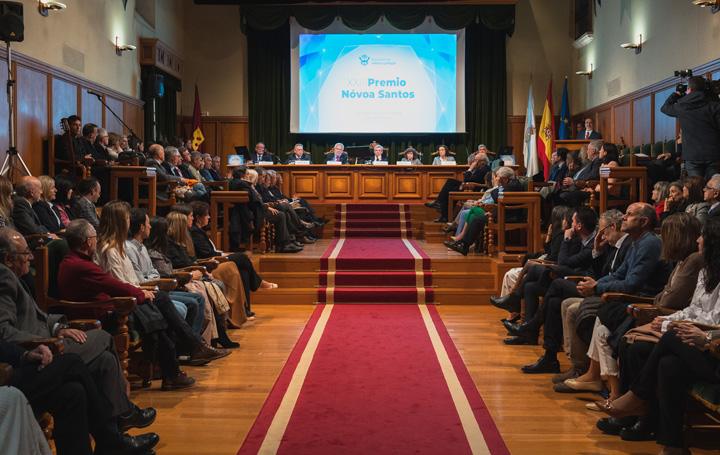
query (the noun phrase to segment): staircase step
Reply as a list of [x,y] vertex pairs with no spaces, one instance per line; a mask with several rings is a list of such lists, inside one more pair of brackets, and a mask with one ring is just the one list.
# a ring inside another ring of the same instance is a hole
[[381,272],[381,273],[369,271],[352,272],[342,271],[340,272],[321,272],[319,275],[319,282],[320,286],[328,286],[328,283],[334,283],[334,286],[350,286],[359,287],[363,286],[384,287],[411,287],[415,288],[419,283],[423,286],[430,286],[432,282],[432,274],[428,272]]
[[351,228],[355,229],[360,228],[367,228],[374,229],[372,228],[385,229],[398,229],[402,228],[406,229],[411,226],[411,220],[406,220],[402,221],[398,220],[374,220],[370,219],[366,220],[348,220],[344,222],[336,222],[335,227],[336,229],[344,227],[345,228]]
[[374,303],[426,303],[434,301],[434,290],[430,288],[384,288],[354,287],[330,288],[322,287],[318,289],[318,302],[351,303],[371,302]]
[[[363,220],[410,220],[410,213],[408,212],[401,213],[396,211],[392,212],[384,211],[355,211],[351,212],[346,212],[344,215],[346,220],[352,219]],[[343,215],[340,211],[336,211],[334,215],[337,223],[341,220]]]
[[342,211],[344,207],[346,212],[390,212],[397,213],[402,209],[403,211],[408,212],[410,208],[409,204],[393,204],[381,203],[377,204],[367,203],[354,203],[350,204],[336,204],[335,209],[338,212]]
[[345,238],[402,238],[404,233],[406,238],[412,238],[412,232],[408,230],[394,229],[372,229],[368,228],[364,229],[354,229],[352,228],[340,229],[335,228],[333,232],[334,238],[340,238],[343,234]]

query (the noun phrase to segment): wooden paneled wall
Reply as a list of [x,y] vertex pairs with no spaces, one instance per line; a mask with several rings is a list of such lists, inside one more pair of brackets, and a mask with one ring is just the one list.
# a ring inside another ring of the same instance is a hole
[[[221,156],[223,174],[225,172],[229,155],[236,154],[234,147],[246,145],[252,151],[252,146],[249,142],[249,130],[248,117],[216,117],[208,116],[202,118],[203,132],[206,153]],[[178,134],[188,138],[192,138],[192,125],[193,121],[192,117],[182,117],[178,119],[179,125],[178,130]]]
[[[40,175],[48,172],[48,160],[47,139],[53,134],[62,134],[60,119],[75,114],[82,118],[83,123],[93,123],[119,134],[129,134],[101,103],[97,97],[88,93],[88,89],[102,94],[105,101],[139,137],[143,137],[143,104],[141,100],[131,97],[19,53],[12,52],[12,67],[16,82],[14,89],[15,141],[17,149],[32,175]],[[5,96],[0,96],[0,158],[4,163],[6,151],[9,146],[9,134],[8,105]],[[0,49],[1,65],[6,68],[6,49]]]

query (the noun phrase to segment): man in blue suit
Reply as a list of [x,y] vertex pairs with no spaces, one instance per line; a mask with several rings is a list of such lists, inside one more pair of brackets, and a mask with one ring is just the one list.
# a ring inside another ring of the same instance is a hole
[[339,162],[343,164],[348,164],[348,157],[346,153],[344,153],[344,145],[341,143],[336,143],[333,149],[333,153],[328,154],[326,157],[326,163],[333,161],[335,162]]
[[252,161],[255,165],[259,162],[273,162],[272,156],[266,149],[264,142],[258,142],[255,147],[255,152],[252,156]]
[[293,164],[297,161],[308,161],[312,164],[311,158],[309,154],[304,151],[303,145],[298,143],[299,144],[295,144],[293,151],[289,154],[287,160],[286,158],[285,164]]
[[578,132],[576,139],[579,140],[595,140],[602,139],[601,134],[593,130],[593,120],[590,118],[586,118],[584,123],[585,125],[585,130]]

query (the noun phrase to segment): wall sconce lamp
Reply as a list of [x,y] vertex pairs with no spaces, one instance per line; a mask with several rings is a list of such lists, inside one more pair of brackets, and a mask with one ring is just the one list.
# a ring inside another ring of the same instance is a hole
[[576,75],[589,77],[588,78],[588,79],[592,79],[593,69],[593,65],[591,62],[590,66],[590,70],[588,71],[578,71],[577,70]]
[[119,42],[119,37],[116,36],[116,44],[115,48],[117,56],[121,56],[123,51],[132,51],[136,50],[136,46],[132,45],[124,44],[126,45],[120,45]]
[[720,10],[720,0],[694,0],[693,3],[694,5],[702,7],[712,7],[711,10],[713,14],[719,12]]
[[625,49],[635,49],[635,53],[638,54],[641,52],[642,48],[642,36],[640,33],[637,37],[637,41],[634,43],[627,43],[621,44],[621,47]]
[[38,0],[39,5],[38,7],[40,15],[47,17],[50,10],[61,10],[66,8],[66,5],[62,3],[54,1],[46,1]]

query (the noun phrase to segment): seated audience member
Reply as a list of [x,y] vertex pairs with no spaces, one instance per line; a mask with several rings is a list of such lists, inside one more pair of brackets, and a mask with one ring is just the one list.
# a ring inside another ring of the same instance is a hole
[[[559,253],[564,239],[564,232],[572,226],[572,220],[573,210],[564,206],[557,206],[552,211],[542,253],[526,254],[524,266],[514,268],[505,273],[502,284],[501,297],[509,295],[516,287],[531,267],[536,264],[535,260],[539,259],[550,262],[557,262]],[[520,317],[520,311],[511,311],[509,316],[501,321],[517,322]]]
[[660,225],[669,216],[676,213],[685,212],[689,204],[683,194],[683,183],[679,180],[674,182],[670,183],[668,197],[665,201],[664,210],[660,215]]
[[490,195],[492,191],[498,187],[494,184],[497,180],[497,172],[500,168],[497,168],[492,171],[485,174],[485,190],[480,194],[480,198],[476,200],[469,199],[463,203],[461,208],[453,221],[442,227],[443,232],[449,233],[454,232],[461,232],[462,229],[458,230],[460,226],[460,222],[467,216],[467,211],[483,203],[491,203],[492,199]]
[[255,152],[252,156],[252,163],[255,164],[259,162],[272,162],[273,160],[272,155],[266,151],[266,145],[262,142],[258,142],[255,146]]
[[587,118],[584,123],[585,129],[578,132],[576,139],[580,140],[585,139],[583,140],[588,140],[603,139],[599,132],[593,130],[593,121],[591,118]]
[[[670,269],[667,263],[659,260],[663,242],[653,233],[656,223],[655,210],[647,203],[635,203],[630,205],[622,218],[622,231],[628,234],[632,243],[619,268],[613,272],[597,280],[587,276],[577,285],[577,291],[582,297],[599,296],[606,292],[619,292],[644,296],[655,296],[666,284]],[[560,308],[563,298],[551,305],[550,298],[547,293],[544,302],[545,313],[544,344],[545,353],[536,363],[520,368],[525,373],[560,373],[557,358],[562,342],[562,322]]]
[[330,220],[325,218],[321,218],[317,216],[315,211],[309,203],[303,198],[295,196],[291,198],[283,194],[279,187],[283,182],[282,174],[274,171],[268,171],[270,178],[269,185],[267,188],[274,197],[282,202],[284,202],[292,204],[293,208],[298,208],[294,205],[299,203],[299,206],[307,212],[306,216],[304,217],[307,222],[314,223],[316,228],[329,222]]
[[[99,266],[91,261],[97,250],[98,237],[92,227],[86,220],[78,219],[68,225],[65,236],[70,250],[61,263],[58,274],[60,295],[63,299],[75,301],[85,301],[104,300],[114,297],[135,297],[139,303],[129,315],[129,326],[141,333],[143,340],[143,354],[149,359],[156,358],[162,370],[162,390],[172,390],[190,387],[196,383],[194,379],[181,372],[178,365],[175,345],[170,336],[168,322],[152,300],[156,300],[165,307],[174,307],[164,293],[155,294],[118,280],[108,274]],[[113,326],[112,305],[92,314],[103,321],[103,326]],[[211,359],[198,356],[196,364],[206,363]],[[177,319],[184,321],[177,314]]]
[[191,161],[188,168],[194,179],[200,182],[206,181],[206,178],[202,176],[200,170],[204,168],[203,155],[199,152],[191,152]]
[[208,153],[204,153],[206,154],[202,154],[202,160],[200,164],[201,168],[198,168],[201,176],[207,181],[214,181],[214,179],[210,173],[210,169],[212,168],[212,156]]
[[336,143],[333,149],[332,153],[327,154],[325,160],[326,163],[331,161],[335,162],[339,162],[342,164],[348,164],[348,157],[344,150],[344,145],[341,143]]
[[[125,244],[129,229],[129,205],[123,201],[113,201],[104,207],[101,217],[101,222],[97,232],[97,251],[94,257],[94,261],[111,276],[120,281],[139,289],[139,283],[132,264],[126,253]],[[162,317],[166,322],[169,330],[175,337],[181,345],[182,350],[190,355],[192,365],[199,365],[229,355],[229,351],[219,351],[207,345],[202,338],[197,335],[179,313],[166,292],[160,291],[147,297],[160,312]],[[174,377],[175,365],[170,365],[170,378]]]
[[251,235],[252,229],[260,230],[265,220],[275,226],[275,241],[276,251],[283,253],[296,253],[302,251],[302,244],[296,243],[288,230],[285,213],[264,204],[261,196],[256,190],[254,185],[257,181],[258,175],[256,171],[245,166],[238,166],[233,171],[233,178],[229,187],[231,191],[247,191],[251,201],[233,209],[230,228],[231,239],[236,235],[242,236]]
[[212,168],[210,172],[214,179],[218,181],[225,180],[225,179],[221,174],[221,160],[220,156],[213,156],[212,159]]
[[[226,348],[234,348],[240,346],[228,339],[225,328],[227,323],[230,328],[240,328],[247,320],[245,297],[242,281],[239,271],[233,262],[228,261],[219,263],[213,273],[205,272],[205,278],[211,280],[222,290],[221,295],[214,296],[215,286],[208,291],[208,295],[212,300],[218,335],[218,343]],[[168,227],[167,245],[168,249],[168,257],[172,262],[173,268],[181,268],[198,265],[195,254],[193,242],[188,231],[188,226],[193,218],[192,213],[186,215],[179,211],[172,211],[167,215]]]
[[568,171],[567,161],[568,149],[563,147],[558,147],[552,154],[552,164],[550,169],[548,181],[561,183],[567,175]]
[[[481,215],[475,217],[469,224],[464,233],[461,239],[455,242],[445,242],[445,246],[467,256],[470,245],[474,243],[489,221],[489,215]],[[498,171],[497,176],[499,185],[505,193],[512,192],[522,191],[522,185],[519,180],[515,177],[514,171],[510,168],[503,167]],[[518,221],[522,216],[522,211],[510,210],[505,213],[507,223]],[[490,192],[494,203],[496,204],[498,200],[499,188]],[[482,158],[480,158],[473,163],[482,162]],[[495,219],[497,219],[497,208],[495,211]]]
[[[86,152],[80,139],[82,127],[82,122],[80,117],[76,115],[72,115],[67,118],[68,130],[61,136],[56,138],[54,146],[54,155],[57,160],[81,161],[85,158],[91,158],[92,156]],[[56,173],[68,167],[65,165],[56,165]]]
[[720,327],[720,262],[720,221],[711,217],[705,225],[698,240],[699,250],[704,262],[690,305],[684,309],[665,317],[658,317],[650,325],[651,330],[662,335],[657,343],[637,340],[629,345],[626,338],[620,342],[619,355],[621,389],[627,393],[612,401],[595,402],[599,408],[614,418],[598,421],[600,429],[608,424],[621,425],[631,425],[636,417],[653,417],[657,419],[657,443],[664,446],[662,454],[686,454],[683,428],[687,391],[696,380],[715,384],[720,383],[720,378],[716,373],[720,361],[712,356],[707,348],[710,341],[720,337],[720,331],[705,332],[691,324],[679,324],[671,329],[666,323],[684,321]]
[[22,176],[16,185],[16,194],[12,196],[13,208],[13,213],[12,217],[15,228],[24,236],[41,234],[50,235],[54,238],[58,237],[54,234],[50,234],[49,230],[44,226],[31,206],[41,200],[42,190],[42,185],[38,178],[30,176]]
[[55,177],[56,195],[54,205],[58,210],[60,214],[61,220],[66,227],[72,220],[77,219],[72,208],[72,201],[77,199],[73,195],[73,190],[75,186],[74,180],[69,175],[61,174]]
[[41,199],[33,204],[33,209],[37,215],[42,225],[50,232],[54,234],[58,234],[64,232],[65,226],[61,218],[61,213],[54,203],[57,191],[54,179],[48,176],[39,176],[42,188]]
[[285,213],[288,231],[294,235],[297,243],[304,244],[314,243],[317,239],[313,236],[311,230],[317,225],[301,220],[292,205],[277,198],[269,189],[272,181],[271,177],[271,173],[260,167],[254,168],[258,173],[258,180],[255,187],[265,204],[273,204],[273,208]]
[[435,222],[447,222],[449,194],[451,192],[460,191],[464,186],[463,184],[469,183],[484,184],[486,173],[490,171],[488,164],[488,159],[486,155],[479,155],[470,165],[469,169],[465,173],[463,183],[455,179],[448,179],[443,186],[435,201],[424,203],[427,207],[434,208],[440,212],[440,218],[436,219]]
[[[54,420],[53,437],[58,455],[90,455],[147,453],[159,440],[158,434],[152,433],[132,437],[118,430],[117,420],[108,415],[113,406],[99,393],[87,368],[80,357],[75,354],[65,354],[54,358],[49,348],[43,344],[28,351],[0,338],[0,362],[11,364],[13,371],[10,387],[2,387],[2,392],[15,390],[22,399],[22,405],[29,403],[35,413],[49,412]],[[27,443],[27,434],[13,431],[13,437],[9,434],[3,436],[3,452],[20,454],[51,453],[31,411],[28,419],[15,419],[14,425],[23,424],[34,426],[39,436],[35,443],[35,447],[15,445]],[[93,436],[96,451],[92,449],[89,434]],[[40,452],[35,451],[42,446],[48,449]],[[6,412],[13,408],[3,407]],[[2,425],[6,430],[10,425]]]
[[[36,338],[63,337],[64,352],[79,355],[87,366],[99,391],[112,403],[110,417],[117,418],[117,425],[122,431],[132,427],[142,428],[149,425],[154,421],[156,413],[153,408],[140,409],[131,402],[126,394],[127,384],[117,357],[114,341],[110,334],[102,330],[90,330],[86,332],[70,328],[64,315],[52,314],[48,315],[39,310],[27,287],[19,278],[29,273],[32,256],[23,237],[16,231],[4,227],[0,232],[0,315],[0,337],[11,342],[23,341]],[[59,285],[63,286],[63,277],[58,276]]]
[[220,181],[224,180],[217,170],[213,167],[213,157],[208,154],[204,154],[205,165],[204,170],[209,175],[205,178],[210,181]]
[[[146,209],[132,208],[130,212],[129,235],[125,242],[125,251],[132,264],[139,283],[162,278],[159,272],[154,268],[146,248],[143,243],[149,236],[151,229]],[[167,293],[180,314],[193,328],[196,333],[201,334],[204,315],[204,310],[206,306],[205,297],[201,294],[173,290]]]
[[593,252],[596,236],[595,228],[598,222],[595,211],[588,207],[580,207],[573,215],[570,227],[563,232],[563,238],[558,255],[557,265],[547,266],[536,264],[531,267],[513,292],[502,298],[490,297],[490,303],[499,308],[514,312],[519,312],[521,307],[521,300],[525,299],[525,322],[521,325],[502,322],[513,336],[504,340],[504,344],[513,345],[536,344],[540,327],[544,320],[544,312],[538,312],[541,297],[548,294],[549,286],[555,283],[550,276],[553,271],[557,276],[576,275],[594,275]]
[[[194,192],[187,186],[187,180],[181,176],[168,173],[164,165],[165,159],[165,151],[161,145],[157,144],[152,144],[148,150],[148,157],[143,164],[147,167],[152,167],[156,169],[157,182],[173,181],[179,183],[175,190],[175,194],[179,199],[186,200],[192,200],[195,196]],[[163,201],[167,201],[170,196],[168,187],[157,191],[157,198]]]
[[[660,307],[678,310],[684,309],[690,303],[703,262],[701,254],[697,252],[698,248],[696,239],[700,236],[701,224],[695,217],[686,213],[680,213],[669,217],[663,225],[661,237],[663,241],[661,259],[676,264],[663,291],[656,296],[653,304]],[[563,391],[595,391],[602,388],[602,378],[607,378],[607,385],[610,392],[610,400],[614,400],[621,395],[617,361],[613,356],[614,346],[610,346],[609,337],[620,339],[612,334],[616,330],[623,331],[635,321],[626,314],[626,305],[622,303],[605,304],[594,319],[594,325],[587,355],[591,359],[588,371],[575,379],[569,379],[564,382],[569,389]],[[642,336],[646,341],[651,336],[648,326],[636,331],[632,330],[625,335],[632,337]],[[566,352],[568,344],[567,339],[568,335],[566,327]],[[571,349],[576,350],[576,344]]]
[[[12,454],[45,455],[54,455],[35,417],[34,412],[27,398],[15,387],[8,386],[0,388],[0,408],[3,412],[0,416],[0,435],[3,441],[3,453]],[[92,454],[92,449],[84,453]]]
[[386,162],[388,161],[386,157],[384,155],[384,149],[382,145],[378,144],[373,148],[373,155],[369,161],[369,165],[370,164],[378,162]]
[[124,150],[121,149],[119,144],[120,138],[118,134],[109,131],[108,136],[108,142],[107,149],[108,153],[112,160],[118,160],[119,156]]
[[134,151],[129,147],[128,137],[124,135],[120,135],[119,138],[119,149],[125,152],[130,152]]
[[5,227],[12,227],[13,219],[12,221],[13,207],[12,194],[13,190],[11,181],[6,176],[0,176],[0,228]]
[[706,186],[705,178],[699,175],[694,175],[686,178],[683,182],[683,196],[688,204],[686,212],[698,218],[701,223],[705,222],[708,216],[708,211],[710,207],[709,203],[704,200],[704,189]]
[[[583,164],[580,155],[580,150],[570,150],[567,155],[566,161],[567,169],[567,173],[566,177],[573,177],[581,169]],[[558,182],[559,184],[567,181],[564,178],[563,180]],[[584,146],[585,150],[588,146]]]
[[83,146],[83,152],[85,156],[90,155],[93,159],[95,154],[94,143],[96,139],[97,135],[97,125],[92,123],[88,123],[83,126],[82,131],[82,136],[78,139]]
[[[468,160],[467,164],[470,165],[480,156],[484,156],[487,158],[487,162],[490,163],[494,158],[494,154],[491,154],[488,148],[484,144],[480,144],[475,152],[468,156]],[[445,147],[448,152],[450,150]],[[496,168],[494,167],[491,169],[493,170]]]
[[287,160],[286,158],[285,164],[293,164],[297,161],[307,161],[312,164],[311,158],[309,154],[304,151],[303,145],[298,143],[299,144],[295,144],[293,151],[289,154]]
[[[457,241],[464,235],[464,231],[468,224],[476,216],[485,214],[485,210],[482,208],[484,204],[493,204],[492,191],[500,187],[498,174],[499,168],[495,170],[486,174],[486,177],[490,176],[491,180],[490,183],[486,183],[487,188],[490,188],[483,193],[482,192],[482,197],[476,201],[468,201],[465,203],[457,218],[456,236],[450,238],[453,241]],[[455,223],[456,222],[450,223],[451,225]],[[447,232],[445,228],[442,229]]]
[[94,227],[98,226],[100,221],[95,204],[101,196],[101,188],[98,180],[93,177],[90,177],[81,181],[76,188],[78,194],[76,204],[73,208],[73,210],[77,218],[85,219]]
[[455,162],[455,158],[449,154],[447,149],[445,145],[438,146],[437,155],[433,160],[432,165],[441,165],[445,162]]
[[647,167],[647,175],[651,182],[667,181],[668,182],[676,180],[681,177],[681,166],[680,162],[682,157],[682,135],[680,134],[676,143],[676,148],[670,153],[662,153],[652,160],[639,160],[638,165]]
[[[157,216],[154,216],[150,218],[150,232],[148,238],[143,243],[146,248],[154,269],[159,273],[162,278],[168,278],[172,276],[174,272],[172,262],[168,256],[167,240],[168,226],[166,218]],[[201,313],[203,318],[200,328],[194,325],[195,332],[200,334],[207,343],[211,343],[219,337],[214,313],[212,300],[208,296],[206,285],[209,287],[210,283],[203,282],[203,273],[198,270],[191,271],[191,280],[184,285],[188,292],[196,293],[202,295],[204,299],[204,309]]]
[[[604,143],[599,152],[599,157],[602,163],[600,167],[619,167],[619,156],[617,151],[617,147],[613,144],[608,143]],[[612,198],[616,198],[620,196],[622,189],[622,185],[613,185],[617,179],[608,179],[608,186],[607,188],[608,196]],[[598,183],[593,190],[596,192],[600,193],[600,184]]]
[[[720,216],[720,209],[717,208],[720,204],[720,174],[714,174],[704,188],[704,200],[709,204],[708,218]],[[0,190],[0,198],[2,198],[2,193]]]
[[583,191],[577,187],[577,182],[591,181],[595,181],[599,180],[600,174],[600,168],[602,165],[602,159],[599,155],[600,150],[603,146],[603,142],[594,140],[587,145],[588,162],[582,167],[571,177],[566,177],[562,182],[562,187],[560,191],[555,193],[552,200],[558,205],[567,205],[573,207],[580,205],[589,196],[589,192]]
[[[184,158],[187,154],[188,160],[190,157],[190,153],[186,150],[183,152],[176,148],[168,145],[165,149],[165,155],[166,159],[161,163],[169,174],[173,176],[183,178],[189,180],[194,180],[194,176],[190,172],[188,166],[183,163]],[[195,198],[207,199],[209,195],[207,188],[200,181],[193,184],[191,188],[194,193]],[[182,192],[189,193],[190,188],[183,187]]]
[[107,130],[104,128],[98,128],[95,141],[93,145],[93,158],[97,160],[104,160],[109,163],[113,161],[111,157],[107,148],[109,139]]
[[189,230],[192,239],[196,257],[202,259],[220,256],[225,256],[237,266],[242,279],[246,302],[245,310],[248,317],[252,317],[256,314],[250,310],[250,292],[254,292],[260,289],[273,289],[277,288],[277,284],[264,281],[257,273],[251,261],[248,256],[242,253],[233,253],[229,254],[217,250],[203,229],[210,221],[209,207],[207,203],[199,201],[191,203],[193,211],[193,225]]
[[404,164],[408,163],[412,165],[422,165],[418,151],[414,148],[410,147],[403,152],[403,158],[399,164]]
[[655,183],[651,195],[651,199],[656,210],[658,217],[659,221],[661,214],[664,210],[665,202],[669,195],[669,189],[670,183],[665,181],[660,181]]

